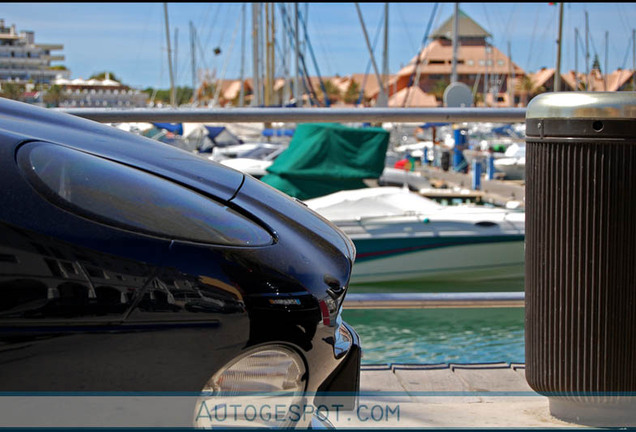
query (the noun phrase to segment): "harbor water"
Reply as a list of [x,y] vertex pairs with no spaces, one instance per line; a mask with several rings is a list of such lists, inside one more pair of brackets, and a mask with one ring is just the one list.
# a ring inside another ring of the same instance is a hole
[[[444,308],[439,309],[400,309],[344,310],[343,318],[354,327],[360,336],[363,349],[362,364],[427,364],[450,363],[525,363],[524,326],[524,308]],[[352,285],[350,293],[393,292],[502,292],[523,291],[523,280],[503,280],[495,282],[457,284],[453,283],[437,283],[424,286],[416,282],[385,285]]]

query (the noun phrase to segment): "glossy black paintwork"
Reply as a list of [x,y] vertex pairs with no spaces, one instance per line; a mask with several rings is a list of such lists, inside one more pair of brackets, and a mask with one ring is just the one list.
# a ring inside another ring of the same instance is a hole
[[[181,150],[86,120],[2,99],[0,103],[0,362],[0,391],[199,391],[215,371],[246,348],[271,342],[284,343],[299,351],[309,366],[308,391],[316,391],[343,361],[334,353],[334,336],[339,323],[338,311],[344,297],[355,253],[352,243],[336,228],[298,202],[249,177]],[[247,248],[194,243],[146,235],[98,223],[49,202],[27,182],[15,161],[21,144],[33,141],[67,146],[122,163],[171,180],[217,200],[245,214],[273,233],[272,245]],[[298,304],[282,305],[271,303],[270,299],[295,298]]]

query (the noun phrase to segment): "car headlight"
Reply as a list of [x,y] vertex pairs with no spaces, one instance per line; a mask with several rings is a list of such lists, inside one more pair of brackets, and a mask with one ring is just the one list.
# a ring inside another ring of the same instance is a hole
[[56,205],[80,216],[115,227],[170,239],[222,245],[245,246],[260,246],[273,244],[273,237],[261,226],[227,205],[160,176],[104,158],[59,145],[43,143],[29,143],[20,148],[17,158],[21,168],[30,182],[43,196]]
[[267,345],[249,351],[234,359],[218,371],[208,382],[203,389],[203,395],[199,400],[195,409],[195,427],[263,427],[280,428],[292,425],[305,416],[303,398],[307,380],[306,367],[301,357],[294,350],[282,345]]

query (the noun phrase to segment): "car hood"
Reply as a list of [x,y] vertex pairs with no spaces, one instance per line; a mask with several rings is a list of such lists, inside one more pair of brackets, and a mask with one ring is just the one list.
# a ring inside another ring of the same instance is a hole
[[5,137],[13,137],[14,144],[31,141],[45,141],[67,146],[164,176],[211,194],[224,201],[230,200],[240,188],[244,180],[244,174],[221,166],[207,159],[169,145],[89,120],[43,108],[0,98],[0,129]]

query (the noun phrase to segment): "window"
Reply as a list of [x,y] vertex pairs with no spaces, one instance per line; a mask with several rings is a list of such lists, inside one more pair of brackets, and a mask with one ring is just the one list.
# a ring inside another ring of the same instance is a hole
[[226,245],[255,246],[271,244],[274,240],[266,230],[228,206],[165,179],[125,165],[62,146],[39,143],[31,143],[22,148],[18,155],[21,166],[34,186],[47,198],[54,203],[84,217],[123,229],[174,239]]

